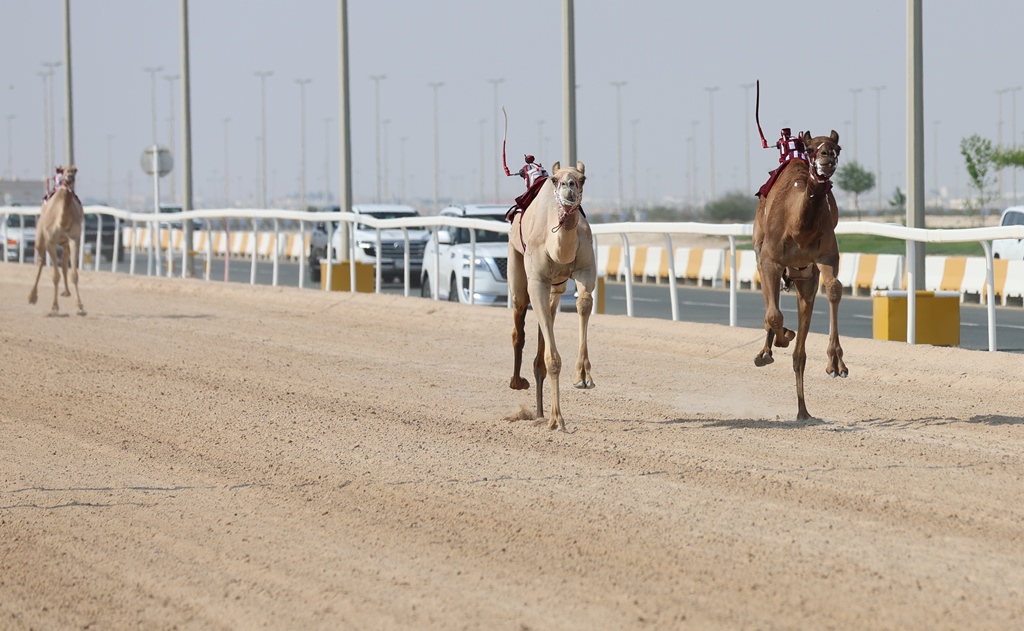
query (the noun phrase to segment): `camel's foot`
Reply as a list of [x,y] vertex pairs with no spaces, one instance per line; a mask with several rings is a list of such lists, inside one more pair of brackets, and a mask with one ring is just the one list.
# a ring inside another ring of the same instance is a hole
[[574,384],[574,387],[578,389],[591,389],[595,387],[595,383],[590,379],[584,378]]
[[79,316],[86,316],[87,314],[83,307],[79,307],[77,314]]
[[71,292],[67,289],[63,290],[60,295],[64,297],[69,297],[71,296]]
[[38,294],[36,289],[33,289],[30,293],[28,300],[30,304],[34,305],[37,301]]
[[848,370],[844,367],[841,371],[837,371],[834,369],[827,371],[827,373],[830,377],[834,378],[838,377],[845,378],[848,376]]
[[755,357],[754,362],[756,367],[763,367],[773,363],[774,359],[770,351],[758,353]]
[[47,317],[58,317],[60,316],[60,312],[57,308],[53,308],[50,312],[47,313]]
[[796,335],[795,331],[783,327],[783,334],[775,336],[774,344],[777,347],[783,348],[788,347],[790,341],[794,339]]
[[522,390],[529,389],[529,383],[526,379],[519,376],[513,376],[510,381],[510,388],[516,390]]
[[848,370],[841,358],[835,357],[836,358],[831,358],[826,369],[826,373],[833,378],[837,377],[846,378],[848,375]]

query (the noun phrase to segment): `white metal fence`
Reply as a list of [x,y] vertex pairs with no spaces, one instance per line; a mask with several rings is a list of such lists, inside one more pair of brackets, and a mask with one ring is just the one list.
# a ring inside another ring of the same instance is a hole
[[[119,247],[122,228],[146,227],[153,235],[170,229],[168,222],[190,222],[197,219],[206,231],[236,232],[245,229],[256,243],[261,233],[274,233],[274,245],[270,258],[273,265],[272,284],[278,285],[278,267],[282,257],[281,231],[298,229],[303,239],[318,223],[326,222],[328,243],[333,243],[335,224],[349,231],[349,260],[356,260],[356,242],[351,236],[356,221],[377,230],[375,291],[382,292],[380,230],[401,229],[405,237],[404,294],[410,294],[408,228],[462,227],[508,232],[509,224],[477,219],[431,216],[394,219],[381,219],[345,212],[313,212],[249,209],[206,209],[170,214],[136,213],[104,206],[85,206],[85,213],[95,213],[100,220],[96,233],[94,270],[100,270],[102,221],[115,221],[115,252]],[[996,351],[996,334],[992,240],[1009,238],[1024,239],[1024,226],[932,230],[869,222],[839,222],[836,234],[861,234],[887,237],[914,243],[980,242],[985,252],[989,350]],[[736,237],[751,238],[752,224],[713,224],[686,222],[628,222],[591,225],[595,238],[600,235],[619,235],[629,269],[629,238],[633,235],[664,235],[669,259],[669,269],[675,269],[671,236],[681,234],[723,236],[729,239],[730,278],[737,278]],[[197,255],[213,259],[213,239],[206,238],[204,251],[188,248],[175,249],[169,244],[167,250],[155,246],[160,240],[151,238],[146,253],[147,273],[174,267],[161,265],[161,258],[181,257],[181,277],[188,275],[187,257]],[[2,216],[3,262],[8,260],[8,216],[38,216],[39,208],[17,207],[0,207]],[[908,295],[907,339],[912,344],[916,339],[916,294],[911,291]],[[680,320],[676,276],[670,273],[668,286],[673,320]],[[729,289],[729,326],[737,326],[737,282],[731,282]],[[916,270],[915,257],[909,256],[906,263],[907,287],[914,287],[923,270]],[[633,278],[628,274],[625,279],[627,315],[633,316]],[[471,229],[470,298],[472,302],[475,271],[475,231]],[[327,248],[326,286],[330,286],[334,260],[338,253]],[[135,274],[138,249],[134,237],[130,247],[129,274]],[[257,257],[255,249],[251,257],[250,283],[255,284]],[[306,258],[300,259],[299,288],[304,284]],[[436,279],[438,250],[435,243],[433,261],[424,261],[424,265],[432,265]],[[356,288],[356,268],[349,265],[351,291]],[[111,272],[116,270],[116,255],[111,262]],[[17,259],[23,261],[25,252],[20,251]],[[211,280],[208,265],[204,277]]]

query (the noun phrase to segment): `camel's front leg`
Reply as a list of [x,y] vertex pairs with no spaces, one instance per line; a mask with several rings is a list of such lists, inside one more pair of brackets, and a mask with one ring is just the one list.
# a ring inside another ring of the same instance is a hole
[[38,297],[38,286],[42,271],[46,263],[46,253],[43,241],[40,239],[36,244],[35,253],[37,268],[37,273],[33,287],[30,292],[29,299],[29,304],[36,304]]
[[[78,256],[80,245],[79,241],[75,239],[70,239],[68,245],[65,249],[66,254],[70,249],[70,259],[71,267],[70,274],[75,296],[77,311],[77,315],[84,316],[86,313],[80,297],[78,284],[79,276],[78,264],[79,256]],[[65,296],[71,295],[67,290],[67,270],[65,266]]]
[[522,357],[525,341],[525,321],[529,300],[523,259],[523,255],[509,246],[509,252],[507,277],[509,290],[512,302],[514,326],[512,333],[512,342],[514,354],[514,370],[509,384],[512,389],[521,390],[529,388],[529,382],[521,377]]
[[596,271],[592,268],[579,273],[574,277],[578,293],[576,303],[579,320],[579,352],[575,368],[576,380],[573,387],[589,389],[595,387],[591,372],[591,366],[588,349],[588,326],[593,307],[593,290],[596,283]]
[[819,263],[818,267],[824,280],[825,292],[829,302],[829,315],[830,319],[829,338],[827,352],[828,361],[826,371],[831,377],[848,377],[848,370],[843,360],[843,350],[840,343],[838,328],[838,312],[843,290],[841,282],[837,280],[838,264],[838,254],[833,259],[826,263]]
[[783,315],[779,307],[779,299],[782,267],[763,255],[758,258],[758,265],[761,277],[762,291],[765,303],[765,324],[766,336],[765,343],[762,349],[755,357],[754,364],[759,367],[771,364],[774,360],[772,354],[772,345],[780,347],[786,347],[796,334],[783,326]]
[[60,269],[63,277],[64,285],[64,291],[59,294],[62,296],[67,297],[71,296],[71,293],[68,281],[69,253],[69,244],[65,243],[61,249]]
[[[53,284],[53,301],[49,315],[54,316],[59,314],[58,296],[59,290],[59,286],[61,275],[61,267],[64,263],[63,258],[57,259],[56,246],[49,242],[47,249],[50,259],[53,263],[51,276]],[[66,247],[64,252],[62,258],[66,253]]]
[[805,404],[804,387],[804,379],[806,363],[806,338],[809,331],[818,284],[819,276],[816,269],[811,278],[794,281],[797,291],[798,315],[798,329],[793,350],[793,364],[796,381],[798,404],[798,420],[807,420],[811,418]]
[[[531,279],[528,284],[531,301],[535,306],[534,311],[538,319],[541,341],[538,345],[538,349],[544,349],[543,364],[550,381],[552,400],[549,422],[549,429],[557,429],[565,430],[565,426],[560,409],[559,386],[559,378],[561,366],[561,360],[555,344],[553,327],[554,323],[554,313],[551,307],[551,284],[539,279]],[[535,373],[540,379],[540,355],[535,360]],[[542,387],[538,383],[538,391]]]

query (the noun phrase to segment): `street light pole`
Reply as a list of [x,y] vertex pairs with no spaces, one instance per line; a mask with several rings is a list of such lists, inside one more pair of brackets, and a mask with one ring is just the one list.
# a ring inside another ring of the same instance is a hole
[[745,153],[745,174],[746,178],[745,182],[747,191],[752,191],[751,184],[750,155],[750,149],[752,142],[750,135],[749,96],[749,90],[756,86],[755,82],[748,84],[741,84],[740,87],[744,89],[745,97],[745,133],[744,137]]
[[325,153],[324,166],[325,172],[323,205],[329,205],[331,196],[330,193],[330,168],[329,164],[330,150],[330,126],[331,118],[324,118],[325,128]]
[[849,90],[853,96],[852,107],[852,130],[853,140],[852,144],[853,152],[853,160],[858,162],[858,146],[857,139],[858,135],[857,122],[857,97],[858,93],[862,92],[864,88],[854,88]]
[[[1009,89],[1012,99],[1011,103],[1012,107],[1011,116],[1011,147],[1016,148],[1017,144],[1016,139],[1016,92],[1024,88],[1024,86],[1017,86]],[[1016,169],[1012,169],[1012,181],[1014,206],[1017,202],[1017,194]]]
[[375,87],[375,159],[376,171],[375,175],[376,181],[376,194],[375,198],[377,203],[381,203],[381,134],[380,103],[380,94],[379,92],[380,80],[385,79],[387,75],[371,75],[370,79],[374,81]]
[[[168,75],[164,77],[168,82],[169,88],[170,103],[168,123],[169,121],[169,130],[168,147],[173,153],[175,144],[175,128],[174,105],[174,82],[180,78],[180,75]],[[173,169],[170,174],[170,203],[176,202],[176,191],[175,172]]]
[[261,88],[261,133],[260,137],[261,147],[260,207],[264,209],[267,207],[266,190],[267,192],[266,175],[267,166],[266,116],[265,81],[267,77],[272,75],[272,71],[256,71],[255,75],[260,78]]
[[632,207],[633,219],[636,220],[636,216],[638,205],[637,182],[638,178],[637,167],[637,124],[640,122],[639,119],[631,119],[632,135]]
[[504,78],[487,80],[493,85],[493,110],[494,114],[493,123],[495,162],[496,165],[495,172],[495,176],[494,200],[496,204],[500,199],[499,189],[501,169],[501,157],[499,149],[498,120],[498,85],[504,82]]
[[480,189],[479,200],[482,204],[485,200],[485,130],[486,118],[479,119],[480,131],[480,162],[479,166],[480,172]]
[[106,203],[109,207],[113,205],[112,198],[112,142],[115,136],[111,135],[107,135],[108,152],[107,153],[107,188]]
[[697,193],[696,166],[696,131],[699,121],[695,120],[691,122],[691,138],[692,142],[690,148],[690,171],[691,175],[690,182],[690,197],[693,204],[697,206],[698,197]]
[[230,118],[225,117],[223,120],[224,130],[224,208],[231,208],[230,200],[229,189],[229,126]]
[[12,122],[15,117],[12,113],[6,116],[7,124],[7,134],[8,156],[8,179],[13,181],[13,152],[12,145],[13,147],[12,132]]
[[621,117],[621,87],[626,84],[626,81],[614,81],[610,83],[616,89],[616,128],[617,150],[617,174],[618,192],[616,202],[619,218],[621,221],[622,213],[623,183],[622,170],[622,150]]
[[935,188],[937,199],[940,195],[940,189],[938,181],[938,127],[941,121],[939,120],[933,120],[933,184]]
[[55,101],[53,89],[54,79],[56,68],[60,66],[61,62],[44,62],[43,65],[49,68],[48,72],[49,106],[48,118],[49,132],[49,154],[53,163],[57,162],[55,147],[55,142],[56,132],[54,122],[54,115]]
[[305,110],[305,86],[311,82],[311,79],[298,79],[294,82],[300,86],[300,132],[301,162],[300,205],[299,210],[304,212],[307,210],[306,199],[306,133]]
[[881,146],[881,116],[880,97],[881,91],[887,87],[883,85],[881,86],[871,86],[876,93],[876,164],[877,174],[876,181],[877,203],[879,212],[882,213],[882,185]]
[[[37,75],[41,77],[43,81],[42,117],[44,134],[43,143],[43,154],[44,168],[42,172],[42,176],[44,181],[49,179],[52,166],[50,151],[48,116],[47,117],[48,107],[48,74],[45,72],[38,72]],[[47,190],[49,190],[49,184],[47,184]]]
[[71,49],[70,4],[70,0],[64,0],[64,18],[63,22],[64,32],[65,91],[65,162],[69,165],[74,165],[73,105]]
[[705,88],[709,94],[709,161],[710,165],[709,182],[709,201],[715,201],[715,164],[714,151],[715,147],[714,138],[714,114],[713,95],[719,88],[715,86]]
[[162,66],[158,67],[145,67],[143,71],[151,73],[151,96],[152,126],[152,140],[151,145],[155,147],[157,144],[157,124],[156,101],[156,73],[163,70]]
[[389,137],[388,132],[391,119],[384,119],[382,122],[382,179],[382,199],[391,204],[392,196],[390,192],[389,179]]
[[433,89],[434,136],[434,207],[435,213],[439,211],[439,169],[440,165],[439,152],[439,127],[438,104],[438,88],[444,85],[442,82],[432,82],[427,85]]

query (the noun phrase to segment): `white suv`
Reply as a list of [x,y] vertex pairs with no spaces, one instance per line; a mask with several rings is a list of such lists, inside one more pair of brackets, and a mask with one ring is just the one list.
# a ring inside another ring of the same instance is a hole
[[[457,228],[439,227],[437,231],[438,275],[434,279],[434,239],[428,240],[424,249],[421,279],[421,296],[429,298],[436,294],[438,298],[454,302],[469,303],[469,282],[471,247],[469,228]],[[478,304],[506,306],[508,298],[507,276],[508,236],[506,231],[475,230],[476,250],[476,270],[473,303]],[[440,216],[481,219],[504,223],[508,205],[454,205],[441,209]],[[571,279],[561,302],[560,309],[575,309],[575,287]]]
[[[381,233],[381,274],[384,281],[402,282],[404,277],[405,240],[402,229],[383,229]],[[358,215],[364,215],[378,219],[390,219],[420,216],[418,211],[411,206],[395,204],[361,204],[352,206],[352,212]],[[410,281],[414,286],[419,280],[425,244],[431,235],[425,228],[408,228],[409,243]],[[320,261],[325,258],[328,238],[326,224],[320,223],[311,234],[308,261],[310,269],[310,279],[314,282],[319,282],[321,273]],[[376,265],[376,229],[366,224],[357,223],[354,232],[357,262]],[[332,249],[332,259],[337,262],[341,244],[341,233],[335,225]],[[340,207],[332,206],[322,210],[337,212]]]
[[[992,241],[993,257],[998,258],[1016,260],[1024,259],[1024,239],[998,239]],[[1024,225],[1024,207],[1018,206],[1009,208],[1003,211],[1000,224],[1001,226],[1014,225]]]

